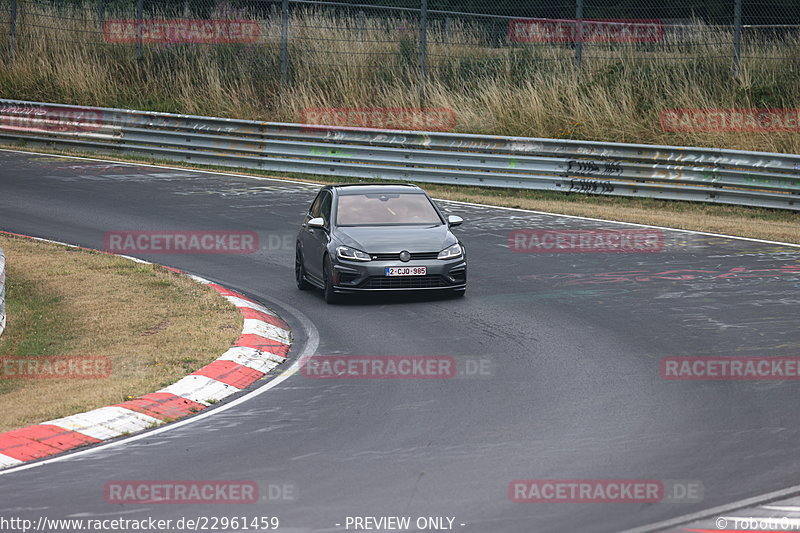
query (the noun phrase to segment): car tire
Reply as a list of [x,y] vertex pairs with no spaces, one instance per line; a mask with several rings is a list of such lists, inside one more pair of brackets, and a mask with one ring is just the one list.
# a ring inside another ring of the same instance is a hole
[[299,290],[307,290],[313,287],[305,278],[305,268],[304,270],[302,255],[299,247],[296,251],[295,267],[295,271],[296,283]]
[[324,288],[323,291],[325,302],[329,304],[334,304],[340,302],[340,295],[334,292],[332,277],[332,265],[329,256],[326,256],[324,260],[323,267]]

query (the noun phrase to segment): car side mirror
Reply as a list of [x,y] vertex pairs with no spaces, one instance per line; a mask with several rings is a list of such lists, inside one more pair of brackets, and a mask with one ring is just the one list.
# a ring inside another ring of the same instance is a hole
[[317,218],[313,218],[308,221],[308,226],[312,228],[324,228],[325,224],[324,219],[320,217],[315,217]]
[[455,226],[461,225],[463,223],[463,219],[461,217],[454,215],[449,215],[448,218],[448,225],[452,227]]

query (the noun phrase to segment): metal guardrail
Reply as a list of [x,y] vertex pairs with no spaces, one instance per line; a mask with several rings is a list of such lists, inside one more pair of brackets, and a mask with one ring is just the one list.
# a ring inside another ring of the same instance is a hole
[[6,324],[6,313],[5,296],[6,292],[5,287],[6,274],[5,267],[5,256],[3,250],[0,248],[0,336],[3,332]]
[[99,153],[126,154],[198,164],[322,175],[555,191],[560,192],[695,201],[800,210],[800,155],[684,147],[448,133],[369,129],[265,122],[106,108],[98,108],[0,99],[0,143],[33,145]]

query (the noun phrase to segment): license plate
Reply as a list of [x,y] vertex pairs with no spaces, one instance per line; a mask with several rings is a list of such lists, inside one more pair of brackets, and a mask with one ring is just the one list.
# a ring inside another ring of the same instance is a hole
[[426,275],[427,271],[426,266],[419,266],[415,267],[385,267],[385,276],[417,276]]

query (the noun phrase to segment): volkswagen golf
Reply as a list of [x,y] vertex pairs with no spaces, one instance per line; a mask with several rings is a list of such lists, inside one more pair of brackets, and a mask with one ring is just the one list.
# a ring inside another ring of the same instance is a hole
[[295,277],[298,288],[304,290],[314,287],[322,289],[326,303],[335,303],[342,294],[365,291],[446,290],[462,296],[466,290],[467,265],[464,246],[450,229],[462,223],[462,219],[454,215],[445,216],[427,194],[418,186],[402,184],[352,184],[324,186],[318,193],[302,223],[296,243]]

